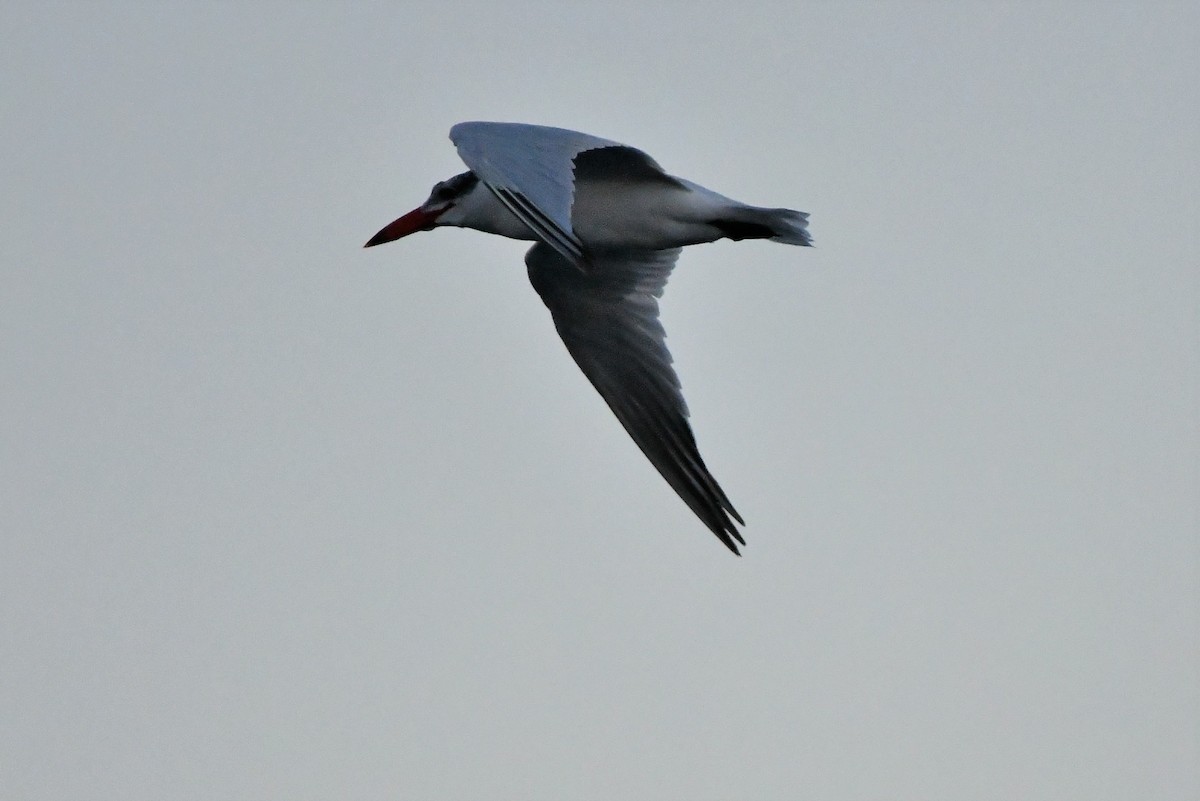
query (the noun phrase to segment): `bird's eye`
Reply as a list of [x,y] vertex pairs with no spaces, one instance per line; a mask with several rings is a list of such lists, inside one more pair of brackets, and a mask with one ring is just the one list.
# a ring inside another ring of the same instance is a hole
[[478,179],[472,173],[468,172],[440,182],[436,184],[431,191],[430,202],[439,203],[448,203],[455,202],[467,193],[474,185]]

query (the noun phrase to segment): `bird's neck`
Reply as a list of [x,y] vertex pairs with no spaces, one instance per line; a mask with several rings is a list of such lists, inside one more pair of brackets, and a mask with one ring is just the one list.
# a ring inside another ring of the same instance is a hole
[[520,240],[536,241],[538,237],[522,222],[507,209],[483,183],[479,183],[439,220],[440,224],[469,228]]

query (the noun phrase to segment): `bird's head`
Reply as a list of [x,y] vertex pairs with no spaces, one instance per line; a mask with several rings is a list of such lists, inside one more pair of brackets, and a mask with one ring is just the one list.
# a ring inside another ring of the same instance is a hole
[[466,171],[435,185],[428,199],[420,206],[387,225],[371,238],[364,247],[370,247],[399,239],[417,231],[426,231],[441,225],[459,225],[464,211],[461,204],[478,186],[478,178],[472,171]]

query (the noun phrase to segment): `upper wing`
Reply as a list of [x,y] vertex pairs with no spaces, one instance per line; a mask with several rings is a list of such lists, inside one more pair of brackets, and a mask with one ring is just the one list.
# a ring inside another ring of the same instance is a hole
[[[464,162],[508,209],[543,240],[577,267],[585,264],[584,246],[573,230],[572,215],[577,170],[584,166],[588,173],[600,171],[615,179],[655,172],[666,178],[656,163],[642,152],[609,140],[565,129],[517,123],[467,122],[454,125],[449,135]],[[577,156],[588,151],[607,155],[576,161]]]
[[732,521],[745,524],[703,463],[687,420],[687,411],[659,318],[658,302],[680,250],[590,254],[590,269],[586,274],[572,269],[556,251],[539,242],[525,256],[530,280],[550,311],[559,334],[573,358],[650,461],[688,505],[725,545],[738,554],[737,543],[746,544]]

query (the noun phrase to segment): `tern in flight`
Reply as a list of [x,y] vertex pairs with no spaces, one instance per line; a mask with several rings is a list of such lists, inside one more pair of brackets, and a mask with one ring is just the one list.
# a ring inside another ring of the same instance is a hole
[[565,129],[517,123],[467,122],[453,126],[449,136],[469,170],[437,184],[421,206],[387,225],[366,243],[367,248],[439,226],[464,227],[535,243],[525,256],[529,280],[548,308],[558,332],[574,360],[648,459],[705,525],[735,554],[745,541],[734,523],[746,525],[700,457],[659,317],[658,301],[683,246],[728,239],[764,239],[798,246],[810,246],[806,214],[791,209],[752,207],[665,172],[647,153],[616,142]]

